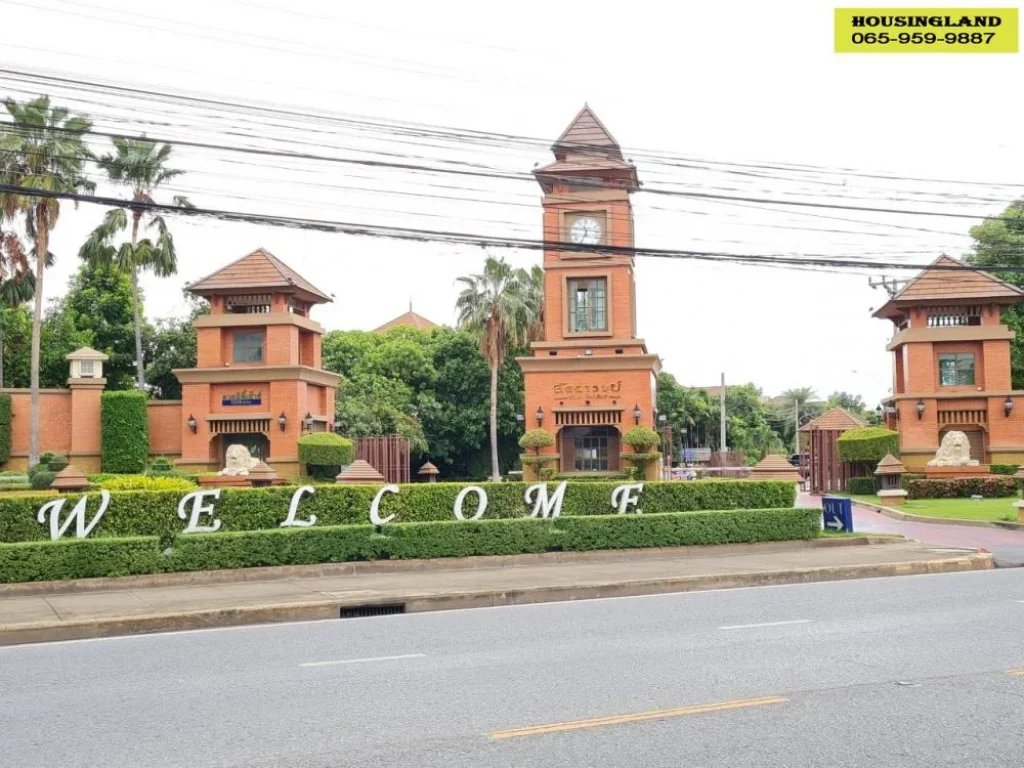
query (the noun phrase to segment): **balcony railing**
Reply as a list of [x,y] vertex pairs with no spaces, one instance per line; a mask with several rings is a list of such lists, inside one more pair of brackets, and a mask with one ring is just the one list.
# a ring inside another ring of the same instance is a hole
[[973,425],[979,425],[983,426],[987,424],[987,411],[984,409],[940,409],[938,412],[938,422],[939,426],[968,424]]

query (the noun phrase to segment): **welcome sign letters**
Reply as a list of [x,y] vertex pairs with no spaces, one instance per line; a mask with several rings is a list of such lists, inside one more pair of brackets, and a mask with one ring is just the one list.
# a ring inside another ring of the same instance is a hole
[[[62,519],[66,498],[50,500],[37,511],[37,522],[49,526],[51,540],[61,539],[74,526],[74,537],[80,539],[87,538],[103,517],[111,500],[110,492],[102,489],[98,511],[87,520],[89,496],[82,496],[67,515]],[[220,498],[221,489],[205,489],[188,493],[179,501],[177,512],[179,518],[188,523],[181,533],[212,533],[221,530],[222,521],[216,518],[215,502]],[[529,486],[524,493],[524,504],[532,508],[529,518],[554,518],[560,516],[567,485],[563,480],[549,495],[547,484],[540,483]],[[460,521],[473,521],[483,519],[488,503],[487,491],[479,486],[470,485],[461,489],[453,504],[453,517]],[[638,506],[643,483],[618,485],[611,491],[610,506],[620,514],[626,514],[631,509],[637,514],[642,513]],[[314,486],[306,485],[297,488],[290,499],[287,516],[278,527],[311,527],[317,523],[315,513],[300,519],[299,509],[302,499],[317,492]],[[377,492],[370,505],[368,516],[370,524],[381,526],[397,521],[396,513],[381,518],[380,509],[381,501],[387,495],[401,493],[398,485],[385,485]],[[467,497],[472,494],[478,498],[475,511],[468,515],[464,509]]]

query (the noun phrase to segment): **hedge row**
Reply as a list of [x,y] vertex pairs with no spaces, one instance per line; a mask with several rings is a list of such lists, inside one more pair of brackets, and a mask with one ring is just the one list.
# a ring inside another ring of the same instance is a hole
[[51,580],[144,573],[391,559],[414,559],[633,548],[745,543],[815,538],[820,530],[820,510],[809,508],[566,517],[547,520],[529,518],[392,524],[379,528],[367,524],[188,535],[177,538],[174,549],[164,555],[157,537],[69,540],[0,545],[0,582]]
[[1013,464],[992,464],[990,467],[990,473],[997,475],[1014,475],[1018,470],[1020,466]]
[[914,480],[905,484],[909,499],[941,498],[966,498],[977,495],[989,498],[1014,496],[1017,492],[1016,483],[1010,476],[968,478]]
[[855,477],[849,479],[847,483],[847,491],[853,495],[870,495],[876,493],[876,482],[874,477]]
[[899,436],[897,432],[881,427],[865,426],[849,430],[840,435],[836,442],[839,460],[843,462],[876,462],[884,458],[886,454],[899,455]]
[[[645,483],[638,507],[646,513],[736,509],[790,508],[795,504],[795,484],[784,481],[721,480],[692,482],[682,481]],[[134,536],[156,536],[169,543],[185,526],[176,513],[183,491],[113,491],[109,507],[92,535],[99,537]],[[222,489],[220,498],[212,504],[225,532],[276,528],[285,520],[294,485],[259,489]],[[299,520],[316,514],[318,526],[367,523],[370,505],[380,487],[353,485],[323,485],[301,500],[298,513]],[[380,505],[381,516],[396,514],[396,522],[451,521],[455,497],[466,484],[446,483],[402,485],[400,494],[385,494]],[[37,510],[53,496],[27,496],[0,498],[0,543],[48,539],[48,526],[36,522]],[[561,512],[562,516],[603,515],[611,513],[611,492],[621,483],[568,483]],[[528,483],[481,483],[489,498],[485,519],[522,517],[530,511],[523,499]],[[464,502],[464,514],[469,518],[477,508],[477,495],[469,493]],[[90,492],[88,519],[99,507],[99,494]],[[62,514],[68,514],[80,495],[69,494]],[[558,486],[549,483],[549,492]]]

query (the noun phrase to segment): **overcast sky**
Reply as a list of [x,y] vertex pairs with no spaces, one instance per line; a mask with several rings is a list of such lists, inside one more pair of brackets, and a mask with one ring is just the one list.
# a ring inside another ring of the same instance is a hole
[[[632,3],[355,3],[207,0],[155,5],[104,0],[0,0],[5,33],[3,67],[286,108],[361,117],[363,129],[309,118],[290,120],[179,106],[144,96],[120,99],[82,90],[47,88],[55,100],[93,115],[97,129],[221,144],[455,168],[470,163],[518,175],[552,159],[548,147],[587,101],[633,159],[649,191],[635,195],[637,245],[675,250],[838,257],[917,264],[968,252],[970,219],[689,198],[692,193],[995,216],[1022,191],[1021,106],[1009,89],[1021,80],[1021,55],[838,55],[833,53],[832,2]],[[868,286],[868,276],[908,276],[879,269],[808,271],[647,257],[637,259],[638,332],[683,384],[754,381],[770,396],[790,387],[813,386],[822,397],[841,388],[876,403],[890,388],[889,325],[870,316],[887,295]],[[172,164],[187,170],[160,199],[183,193],[202,207],[533,239],[541,238],[540,189],[533,181],[419,172],[178,147]],[[143,277],[149,319],[182,313],[181,287],[262,245],[337,299],[314,315],[327,329],[370,329],[405,311],[411,299],[416,311],[441,324],[454,322],[455,277],[480,269],[485,254],[479,248],[362,237],[196,219],[173,219],[180,275],[165,280]],[[46,296],[59,296],[77,265],[77,248],[104,213],[100,207],[65,205],[51,244],[58,264],[48,272]],[[486,147],[405,135],[379,128],[390,120],[543,139]],[[21,99],[44,89],[0,74],[0,92]],[[540,263],[536,251],[494,250],[520,266]]]

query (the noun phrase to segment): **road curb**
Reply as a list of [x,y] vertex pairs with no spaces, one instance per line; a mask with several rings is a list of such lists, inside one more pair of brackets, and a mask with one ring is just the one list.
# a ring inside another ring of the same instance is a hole
[[622,561],[642,558],[663,559],[712,557],[732,554],[763,553],[822,548],[898,543],[906,540],[901,536],[866,535],[854,537],[825,537],[809,540],[720,545],[610,550],[590,552],[557,552],[502,556],[481,556],[416,560],[392,560],[228,569],[103,578],[0,584],[0,598],[163,587],[242,583],[256,581],[314,578],[362,574],[516,567],[526,565]]
[[406,613],[503,606],[684,592],[908,575],[944,573],[993,569],[993,556],[984,552],[936,560],[784,570],[753,573],[698,576],[624,582],[446,594],[422,594],[389,595],[375,601],[335,598],[295,603],[131,616],[108,619],[59,622],[41,622],[0,628],[0,646],[224,627],[340,618],[340,609],[379,604],[403,604]]
[[970,527],[996,528],[1014,530],[1024,530],[1024,524],[1007,521],[990,521],[953,518],[939,518],[913,514],[900,511],[877,504],[856,500],[854,504],[874,510],[887,517],[892,519],[929,524],[948,525],[956,525]]

